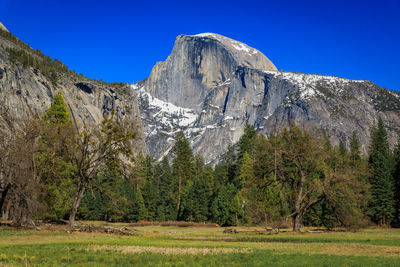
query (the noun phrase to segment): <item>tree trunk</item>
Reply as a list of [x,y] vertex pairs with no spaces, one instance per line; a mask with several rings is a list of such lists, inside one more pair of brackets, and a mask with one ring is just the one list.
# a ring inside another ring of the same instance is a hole
[[2,214],[2,219],[5,220],[9,220],[10,216],[9,217],[10,211],[11,203],[9,200],[6,204],[5,208],[3,210],[1,216]]
[[8,190],[9,190],[11,185],[9,184],[7,184],[7,185],[3,191],[0,197],[0,215],[2,214],[3,208],[2,210],[3,206],[3,205],[5,201],[6,195],[7,197]]
[[74,226],[75,218],[77,211],[79,207],[81,201],[84,195],[85,189],[86,191],[86,186],[84,186],[80,189],[79,189],[74,200],[71,212],[69,219],[69,223],[71,227]]
[[181,197],[182,185],[182,180],[180,177],[178,180],[178,194],[177,209],[178,216],[179,218],[179,213],[181,201]]
[[300,232],[301,228],[302,219],[303,217],[300,213],[296,213],[294,216],[293,227],[293,231],[296,232]]

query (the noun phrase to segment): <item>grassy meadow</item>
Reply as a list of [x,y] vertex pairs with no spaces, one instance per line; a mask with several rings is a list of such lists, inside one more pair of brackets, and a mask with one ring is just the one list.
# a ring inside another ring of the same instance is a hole
[[[134,235],[129,236],[101,233],[71,232],[62,227],[58,228],[34,230],[23,230],[2,226],[0,230],[0,266],[156,266],[400,266],[400,230],[388,229],[368,229],[355,232],[323,232],[313,231],[297,234],[290,232],[283,232],[279,234],[261,234],[263,228],[234,227],[240,232],[235,234],[224,234],[221,227],[135,226]],[[116,228],[123,224],[111,224]]]

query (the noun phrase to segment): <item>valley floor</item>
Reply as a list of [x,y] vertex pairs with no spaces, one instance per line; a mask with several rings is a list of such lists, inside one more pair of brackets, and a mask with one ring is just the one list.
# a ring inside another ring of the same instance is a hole
[[310,232],[297,234],[290,232],[269,235],[261,228],[234,227],[240,233],[232,234],[223,234],[224,228],[219,227],[135,226],[124,224],[107,224],[96,222],[89,222],[95,225],[110,226],[116,228],[126,226],[134,230],[133,235],[120,235],[97,232],[71,232],[64,226],[35,230],[17,229],[5,226],[0,226],[0,266],[400,266],[400,230],[392,229],[367,229],[356,232],[319,232],[314,229],[305,229]]

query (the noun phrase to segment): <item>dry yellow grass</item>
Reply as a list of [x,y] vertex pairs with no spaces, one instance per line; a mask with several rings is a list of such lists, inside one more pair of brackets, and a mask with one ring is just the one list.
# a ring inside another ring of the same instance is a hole
[[102,246],[98,247],[92,247],[87,250],[96,251],[108,250],[113,251],[119,251],[123,253],[131,253],[135,254],[140,253],[153,253],[167,255],[173,255],[188,254],[195,255],[199,254],[203,255],[210,254],[216,254],[239,253],[249,253],[252,251],[249,249],[221,248],[197,248],[191,247],[187,248],[169,247],[142,246]]
[[400,247],[386,246],[377,246],[358,244],[351,244],[347,243],[337,244],[329,244],[325,243],[311,244],[299,243],[301,244],[285,243],[260,243],[256,246],[261,249],[274,250],[274,251],[282,254],[301,253],[310,254],[308,255],[317,254],[337,255],[366,256],[383,256],[400,257]]

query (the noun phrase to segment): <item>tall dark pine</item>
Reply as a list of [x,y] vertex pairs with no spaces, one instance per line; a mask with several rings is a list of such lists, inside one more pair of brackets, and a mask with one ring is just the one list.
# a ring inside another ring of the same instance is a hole
[[162,173],[160,177],[160,198],[161,204],[164,209],[164,214],[165,220],[175,220],[177,217],[176,205],[176,200],[174,194],[173,182],[171,169],[169,163],[168,158],[164,157],[161,163]]
[[158,181],[155,181],[154,176],[154,169],[151,157],[147,156],[144,162],[144,172],[146,181],[143,187],[142,192],[143,197],[144,201],[147,211],[147,219],[151,221],[155,220],[157,216],[157,205],[159,193],[158,190],[159,189],[158,185]]
[[354,162],[361,160],[361,145],[356,133],[357,132],[353,132],[350,141],[350,159]]
[[251,155],[252,154],[251,152],[253,145],[252,141],[253,142],[257,132],[256,131],[255,127],[247,123],[246,123],[243,134],[238,142],[238,155],[239,163],[246,152]]
[[346,146],[345,145],[343,141],[341,140],[340,139],[339,146],[339,152],[341,156],[345,156],[347,152]]
[[177,212],[179,213],[183,191],[187,182],[194,177],[194,159],[192,151],[188,141],[187,141],[182,132],[177,135],[175,144],[173,150],[174,157],[172,166],[173,176],[175,180],[175,187],[177,194],[176,198],[177,200]]
[[394,193],[394,185],[392,173],[392,159],[387,138],[387,134],[382,121],[380,118],[377,125],[372,127],[371,136],[371,141],[369,155],[369,163],[372,173],[370,178],[371,190],[371,198],[369,202],[368,212],[372,221],[380,225],[387,225],[391,223],[393,218],[395,208]]
[[400,227],[400,132],[397,145],[394,151],[394,155],[395,165],[394,174],[393,174],[395,186],[395,215],[394,224],[396,227]]

